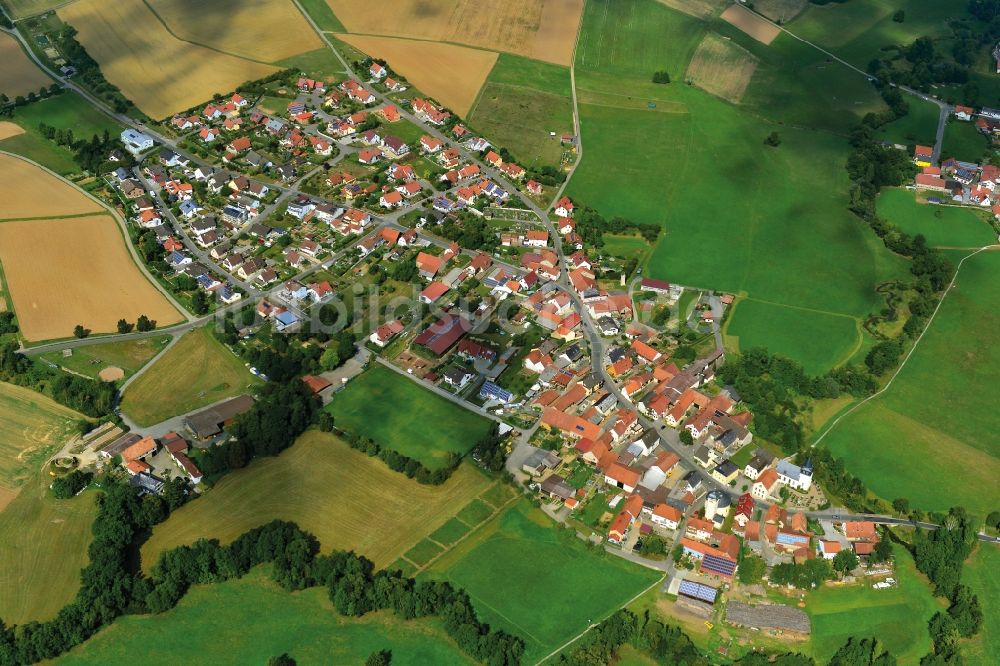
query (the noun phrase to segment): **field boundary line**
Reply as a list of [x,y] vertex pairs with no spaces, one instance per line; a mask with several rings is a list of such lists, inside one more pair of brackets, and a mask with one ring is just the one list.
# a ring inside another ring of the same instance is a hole
[[[417,573],[421,573],[430,567],[439,559],[452,550],[466,539],[473,535],[484,525],[493,519],[509,505],[519,499],[519,496],[514,496],[502,505],[494,510],[488,517],[470,528],[469,532],[463,535],[449,546],[443,546],[444,550],[433,557],[423,565],[418,567]],[[425,539],[433,542],[429,535]],[[458,518],[457,512],[453,517]],[[502,483],[498,481],[495,483]]]
[[781,303],[757,298],[747,295],[744,300],[757,302],[779,307],[784,307],[799,310],[839,317],[847,318],[857,322],[861,318],[843,313],[840,313],[801,306]]
[[154,278],[146,266],[141,260],[129,236],[127,224],[124,219],[112,208],[107,204],[71,181],[35,161],[21,155],[0,149],[0,155],[4,155],[21,160],[38,168],[65,183],[96,203],[110,215],[115,222],[130,257],[140,272],[167,300],[176,310],[183,320],[177,324],[190,323],[196,319],[188,310],[181,306],[179,302]]
[[58,216],[40,216],[26,217],[4,218],[0,219],[0,224],[10,222],[36,221],[49,220],[73,219],[98,216],[106,216],[109,214],[105,211],[93,211],[95,212],[81,213]]
[[170,350],[184,334],[171,334],[171,340],[165,346],[144,365],[125,381],[119,388],[119,395],[123,394],[130,384],[154,365],[166,352]]
[[[598,626],[601,623],[592,623],[580,633],[537,662],[534,666],[540,666],[540,665],[580,639],[592,629]],[[622,608],[626,607],[657,586],[661,585],[667,577],[666,571],[662,573],[664,574],[660,577],[649,586],[638,593],[615,610],[609,613],[601,620],[603,621]]]
[[[147,0],[141,0],[147,9],[152,13],[170,35],[179,41],[210,50],[214,51],[220,54],[278,68],[272,63],[227,51],[211,45],[184,38],[174,32],[170,25],[166,21]],[[288,57],[293,58],[302,54],[296,54]]]
[[1000,246],[995,244],[984,246],[967,255],[960,260],[953,276],[922,331],[904,357],[900,364],[886,383],[880,390],[858,402],[836,417],[830,425],[810,446],[815,447],[845,418],[862,406],[885,393],[891,386],[908,362],[933,323],[941,307],[955,285],[963,265],[967,260],[982,252],[1000,248]]

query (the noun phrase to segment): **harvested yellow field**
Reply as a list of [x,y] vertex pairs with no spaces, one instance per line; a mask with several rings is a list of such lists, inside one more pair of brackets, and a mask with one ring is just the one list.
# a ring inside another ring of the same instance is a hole
[[758,64],[756,57],[748,51],[715,33],[707,33],[695,51],[687,69],[686,78],[699,87],[712,94],[734,103],[739,103]]
[[60,18],[78,30],[77,38],[101,67],[106,78],[115,85],[145,113],[155,119],[165,118],[178,111],[193,107],[211,98],[213,94],[229,92],[245,81],[261,78],[279,70],[274,67],[218,52],[174,37],[142,0],[119,0],[113,3],[100,0],[80,0],[57,10]]
[[657,0],[662,4],[681,12],[697,18],[707,18],[713,15],[727,0]]
[[0,33],[0,61],[3,65],[0,69],[0,92],[5,94],[11,99],[29,92],[37,92],[40,88],[49,86],[53,81],[34,64],[24,52],[15,38],[5,33]]
[[[16,218],[41,217],[54,217],[100,211],[101,207],[94,201],[64,181],[29,162],[12,155],[0,154],[0,220]],[[2,136],[3,127],[0,127],[0,136]]]
[[732,5],[721,14],[721,18],[728,22],[754,39],[766,45],[771,43],[781,31],[778,27],[770,23],[753,12],[741,5]]
[[373,11],[371,0],[326,0],[331,8],[349,32],[460,43],[492,50],[509,52],[562,65],[570,65],[584,2],[580,0],[396,0],[388,11]]
[[383,59],[421,91],[463,116],[467,114],[498,57],[496,52],[479,50],[456,45],[387,37],[338,34],[339,39],[373,57]]
[[6,222],[0,223],[0,264],[3,268],[9,294],[23,336],[30,341],[70,337],[76,325],[80,324],[96,333],[115,331],[118,319],[123,318],[133,322],[143,313],[163,326],[178,321],[181,316],[159,291],[141,273],[126,250],[125,242],[115,221],[106,214],[87,217]]
[[286,0],[183,0],[149,0],[149,5],[177,37],[242,57],[268,62],[278,61],[304,52],[320,48],[324,45],[293,3]]
[[24,132],[23,128],[16,124],[8,121],[0,121],[0,140],[23,134]]

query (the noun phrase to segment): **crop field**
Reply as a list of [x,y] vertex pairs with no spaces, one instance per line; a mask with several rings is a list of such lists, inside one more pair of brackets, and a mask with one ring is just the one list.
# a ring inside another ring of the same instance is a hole
[[4,4],[12,16],[17,19],[45,12],[65,3],[65,0],[5,0]]
[[978,163],[982,161],[989,147],[989,140],[977,130],[974,123],[952,120],[946,125],[942,148],[942,159],[952,158]]
[[431,0],[400,0],[394,4],[392,12],[372,12],[369,0],[327,0],[337,17],[351,33],[413,38],[436,42],[452,42],[497,51],[503,51],[557,64],[570,65],[584,0]]
[[657,1],[673,9],[698,18],[709,18],[719,9],[725,4],[725,0],[659,0]]
[[380,445],[416,459],[432,470],[444,465],[450,453],[464,455],[489,431],[490,420],[471,412],[422,387],[418,383],[383,366],[378,365],[350,381],[345,389],[337,393],[328,408],[334,416],[338,427],[355,434],[371,438]]
[[18,125],[12,122],[6,121],[0,121],[0,141],[25,133],[24,130]]
[[[645,264],[649,275],[675,282],[726,291],[796,311],[769,318],[755,315],[753,306],[747,309],[748,323],[742,324],[739,307],[732,318],[730,333],[752,341],[769,341],[771,350],[823,369],[815,347],[829,349],[827,359],[841,358],[859,343],[855,322],[883,304],[874,287],[909,272],[905,260],[892,254],[846,210],[849,180],[843,166],[849,150],[842,136],[771,123],[756,114],[747,114],[689,85],[653,85],[648,78],[655,69],[683,72],[706,30],[702,22],[653,2],[616,4],[620,11],[607,11],[601,2],[588,3],[581,45],[615,37],[601,49],[578,51],[576,77],[580,89],[615,93],[624,86],[636,97],[682,113],[649,113],[630,106],[596,105],[581,95],[581,125],[586,154],[567,189],[568,196],[609,216],[617,216],[663,226],[664,232]],[[720,33],[759,58],[768,78],[794,90],[793,81],[810,76],[804,70],[778,75],[782,64],[762,46],[730,29],[732,34]],[[780,103],[796,109],[782,120],[795,125],[830,113],[823,95],[813,96],[810,88],[808,100],[800,89]],[[765,114],[775,97],[758,92],[759,67],[743,100]],[[786,327],[793,317],[797,327],[820,334],[807,349]],[[764,147],[763,139],[778,130],[782,143],[776,150]],[[646,53],[648,66],[636,68]]]
[[37,472],[26,484],[17,496],[0,514],[0,561],[0,615],[8,625],[50,619],[74,597],[79,587],[80,569],[87,563],[87,549],[92,537],[91,528],[96,512],[95,493],[88,492],[70,500],[57,500],[49,496],[48,486],[50,478]]
[[780,33],[780,29],[760,17],[741,5],[732,5],[721,14],[721,18],[756,40],[766,45],[771,43]]
[[0,33],[0,62],[5,63],[0,71],[0,91],[13,100],[16,96],[38,91],[42,87],[46,87],[53,83],[51,79],[28,58],[15,38],[5,33]]
[[986,666],[994,661],[996,655],[1000,653],[1000,577],[996,576],[1000,568],[1000,546],[980,542],[975,552],[965,563],[962,573],[962,583],[970,586],[977,595],[983,611],[983,623],[980,633],[970,641],[964,642],[963,646],[967,663],[976,666]]
[[[973,513],[983,514],[996,508],[993,495],[982,489],[994,487],[1000,468],[994,434],[1000,426],[1000,414],[995,410],[982,408],[1000,375],[1000,358],[994,352],[994,338],[1000,324],[1000,293],[994,288],[1000,278],[1000,253],[984,252],[966,261],[953,288],[920,344],[887,392],[862,406],[839,423],[822,442],[834,453],[844,458],[847,466],[877,494],[890,499],[906,496],[914,506],[927,510],[942,510],[960,504]],[[928,387],[947,397],[947,409],[941,409],[938,402],[927,399]]]
[[902,189],[884,189],[878,198],[877,205],[877,213],[911,235],[922,234],[930,246],[941,247],[976,248],[994,243],[997,238],[990,224],[984,220],[983,215],[967,208],[918,203],[913,192]]
[[740,102],[757,66],[757,59],[751,53],[714,33],[708,33],[694,53],[687,69],[686,78],[705,91],[734,103]]
[[429,534],[448,522],[461,508],[487,488],[491,481],[471,465],[462,464],[444,484],[437,486],[422,485],[388,468],[382,461],[352,449],[332,435],[313,431],[305,433],[297,443],[277,457],[262,459],[223,478],[202,501],[193,502],[174,513],[166,522],[158,526],[143,549],[143,567],[150,568],[162,551],[206,537],[228,542],[249,529],[275,519],[292,520],[318,537],[326,553],[333,549],[352,549],[374,561],[380,568],[388,565]]
[[78,30],[77,39],[100,65],[107,80],[114,84],[145,113],[152,118],[161,119],[211,98],[214,93],[226,93],[245,81],[261,78],[278,70],[272,66],[237,57],[180,40],[172,34],[142,0],[124,0],[110,4],[99,0],[80,0],[58,10],[60,18]]
[[240,360],[212,335],[208,326],[186,333],[177,343],[129,386],[123,395],[121,403],[122,410],[140,425],[153,425],[173,416],[188,413],[226,398],[246,393],[250,386],[260,383],[259,379],[250,373]]
[[[748,298],[739,301],[726,329],[727,341],[740,351],[760,346],[798,360],[808,374],[817,375],[846,362],[854,353],[861,341],[860,320],[847,315],[817,310],[806,310],[763,302]],[[816,339],[829,339],[832,344],[816,345]]]
[[505,147],[525,166],[536,164],[559,166],[562,150],[559,138],[563,132],[572,132],[572,102],[569,89],[569,72],[566,68],[501,53],[496,63],[468,116],[470,124],[496,144]]
[[754,3],[754,10],[776,22],[786,23],[799,14],[808,4],[808,0],[756,0]]
[[928,620],[936,612],[943,609],[943,604],[933,597],[931,590],[916,569],[911,556],[900,546],[894,546],[897,568],[895,576],[898,584],[890,589],[877,590],[865,585],[861,586],[837,587],[824,586],[810,594],[805,608],[812,621],[811,643],[813,655],[819,663],[825,663],[850,637],[858,634],[858,628],[863,626],[866,636],[873,635],[902,663],[917,663],[930,649],[930,640],[926,628]]
[[[121,233],[115,222],[105,214],[86,217],[5,222],[0,223],[0,259],[22,335],[26,340],[35,341],[70,337],[76,325],[80,324],[96,333],[115,331],[118,319],[123,318],[133,322],[143,313],[162,325],[176,322],[181,316],[165,297],[141,273],[126,250]],[[53,267],[58,272],[38,271],[39,265]]]
[[148,4],[177,38],[244,58],[272,63],[304,52],[320,48],[323,44],[294,4],[285,0],[214,0],[208,3],[197,0],[150,0]]
[[[332,608],[326,588],[322,586],[291,594],[272,582],[261,567],[241,579],[218,584],[193,587],[175,608],[159,615],[126,615],[57,661],[64,666],[98,664],[126,666],[140,661],[151,666],[184,663],[216,663],[263,664],[276,655],[287,653],[301,664],[363,664],[370,654],[383,649],[391,650],[393,666],[421,666],[427,664],[472,664],[435,619],[403,620],[388,610],[356,618],[341,616]],[[141,634],[143,641],[132,640]]]
[[497,53],[455,45],[389,37],[337,34],[338,38],[365,53],[382,59],[419,89],[460,115],[466,116],[497,59]]
[[526,640],[525,663],[533,663],[576,635],[591,622],[599,622],[657,579],[658,574],[615,557],[593,552],[573,536],[560,537],[548,517],[520,501],[497,516],[434,563],[426,575],[449,580],[469,593],[480,616],[488,622],[517,633]]
[[[34,391],[0,381],[0,487],[14,492],[30,477],[34,475],[51,455],[74,433],[76,424],[83,416]],[[4,503],[0,499],[0,512]]]
[[13,156],[0,154],[0,220],[55,217],[102,211],[100,205],[70,184],[57,178],[49,173],[26,161]]
[[171,338],[169,335],[158,338],[148,338],[84,346],[72,350],[72,355],[65,358],[61,352],[53,352],[41,355],[42,359],[61,366],[79,374],[97,379],[103,371],[109,368],[120,368],[124,373],[126,379],[140,369],[162,350]]

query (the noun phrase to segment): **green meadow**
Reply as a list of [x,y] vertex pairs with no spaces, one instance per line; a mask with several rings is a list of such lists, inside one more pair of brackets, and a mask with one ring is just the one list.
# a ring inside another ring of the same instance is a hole
[[114,135],[121,131],[122,127],[99,111],[80,96],[72,92],[65,92],[60,95],[16,108],[10,120],[18,124],[25,130],[24,134],[0,140],[0,149],[25,156],[61,174],[74,173],[78,168],[69,150],[41,136],[38,130],[39,122],[60,129],[71,129],[75,137],[88,139],[92,136],[107,131]]
[[944,604],[935,599],[928,585],[917,572],[911,556],[899,545],[894,550],[897,568],[895,574],[898,584],[890,589],[877,590],[865,583],[843,587],[824,586],[809,595],[805,608],[812,622],[811,652],[819,663],[826,663],[848,638],[859,635],[859,628],[863,627],[863,635],[876,637],[896,658],[900,664],[917,663],[929,650],[931,644],[926,623]]
[[996,242],[996,235],[992,228],[983,218],[984,213],[978,213],[968,208],[918,203],[914,193],[904,189],[884,189],[877,200],[877,213],[909,234],[923,234],[929,246],[942,247],[976,248]]
[[450,453],[464,455],[489,431],[489,420],[460,407],[390,369],[379,364],[349,382],[345,389],[339,392],[327,408],[334,415],[337,427],[352,433],[370,438],[380,445],[415,459],[431,469],[439,468],[446,464]]
[[909,146],[918,144],[933,146],[936,139],[936,131],[939,118],[939,110],[936,105],[911,97],[906,97],[909,107],[907,115],[888,123],[876,131],[882,140]]
[[1000,545],[979,542],[975,552],[966,562],[962,572],[962,583],[969,585],[977,595],[982,608],[984,619],[980,633],[970,641],[964,643],[963,648],[968,664],[975,666],[984,666],[995,663],[996,655],[1000,654],[1000,578],[997,574],[1000,569]]
[[989,148],[989,140],[978,130],[973,122],[952,119],[946,124],[942,148],[942,159],[953,158],[964,161],[978,162],[982,161]]
[[560,135],[573,130],[570,79],[568,68],[501,52],[469,115],[469,122],[499,146],[506,147],[523,166],[542,165],[559,166],[562,151]]
[[590,623],[598,623],[658,579],[659,574],[602,552],[591,550],[570,532],[560,533],[548,517],[522,501],[501,513],[435,561],[426,575],[444,578],[467,590],[482,620],[516,633],[526,641],[525,664],[534,663],[579,633]]
[[822,443],[844,459],[847,467],[879,495],[890,499],[904,497],[923,510],[944,510],[953,505],[964,505],[970,512],[982,515],[996,508],[994,494],[989,493],[1000,471],[994,435],[1000,428],[1000,413],[987,407],[1000,372],[1000,357],[995,350],[995,337],[1000,325],[1000,253],[986,251],[966,261],[955,284],[919,346],[886,392],[858,408],[832,429]]
[[[837,86],[851,70],[824,65],[811,56],[804,60],[812,69],[786,63],[799,48],[790,43],[775,55],[743,41],[739,43],[761,57],[760,73],[752,79],[745,99],[758,113],[750,113],[680,82],[692,52],[705,33],[708,24],[648,0],[626,0],[612,12],[607,2],[587,3],[576,63],[585,156],[568,187],[569,196],[606,214],[664,226],[664,233],[646,262],[647,274],[682,284],[728,291],[768,303],[735,310],[729,331],[743,346],[762,343],[821,372],[846,359],[862,340],[856,323],[883,304],[874,287],[907,272],[906,261],[890,253],[847,209],[849,181],[844,166],[849,149],[844,135],[801,128],[822,115],[830,117],[831,93],[803,93],[797,82],[811,78],[813,88]],[[862,76],[851,79],[852,100],[839,103],[858,112],[820,129],[845,131],[880,101]],[[664,68],[671,72],[675,83],[660,86],[649,82],[653,71]],[[783,141],[777,149],[764,146],[763,139],[776,130]],[[779,105],[768,87],[779,81],[787,101]],[[798,127],[776,123],[758,114],[778,108],[777,117]],[[711,28],[727,36],[726,29],[713,22]]]
[[294,593],[283,591],[259,569],[236,581],[193,587],[174,609],[158,615],[126,615],[54,663],[62,665],[89,664],[160,664],[197,663],[266,664],[271,657],[287,653],[301,664],[362,664],[373,651],[392,650],[392,665],[471,664],[475,662],[463,654],[436,620],[425,619],[406,621],[385,610],[358,618],[341,617],[332,607],[325,586]]

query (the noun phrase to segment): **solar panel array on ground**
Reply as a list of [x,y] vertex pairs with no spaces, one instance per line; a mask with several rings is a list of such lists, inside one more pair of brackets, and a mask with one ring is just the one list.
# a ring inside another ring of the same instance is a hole
[[714,603],[717,593],[717,589],[712,587],[691,581],[686,580],[681,582],[678,591],[681,594],[696,599],[705,601],[710,603]]
[[730,560],[711,555],[705,555],[702,561],[701,570],[728,576],[732,576],[736,569],[736,563]]

